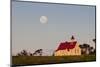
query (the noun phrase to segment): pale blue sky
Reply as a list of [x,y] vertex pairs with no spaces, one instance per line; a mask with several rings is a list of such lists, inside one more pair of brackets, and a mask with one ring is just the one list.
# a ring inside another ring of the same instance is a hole
[[[57,49],[58,46],[60,42],[61,42],[69,40],[72,35],[74,35],[77,40],[80,44],[85,43],[91,44],[91,46],[94,46],[94,41],[93,43],[92,39],[95,38],[95,6],[88,6],[70,5],[52,4],[40,3],[22,2],[14,2],[16,1],[12,2],[12,52],[15,53],[16,53],[24,49],[31,51],[33,51],[37,49],[41,48],[48,51],[48,52],[51,51],[51,54],[53,50]],[[41,24],[40,21],[40,17],[42,16],[47,16],[48,18],[48,23],[46,24]]]

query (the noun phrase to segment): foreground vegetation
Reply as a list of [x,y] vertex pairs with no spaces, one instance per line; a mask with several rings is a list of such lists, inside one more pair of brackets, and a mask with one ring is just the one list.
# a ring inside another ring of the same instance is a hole
[[84,62],[95,61],[96,60],[96,56],[94,55],[83,55],[81,56],[13,56],[12,59],[12,64],[15,65],[31,65],[44,64],[58,63],[66,63],[79,62]]

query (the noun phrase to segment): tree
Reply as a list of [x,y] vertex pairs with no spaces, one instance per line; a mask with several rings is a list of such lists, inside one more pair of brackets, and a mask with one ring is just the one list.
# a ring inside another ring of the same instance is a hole
[[44,49],[40,49],[36,50],[33,54],[33,55],[37,55],[42,56],[43,50]]
[[93,54],[93,47],[89,47],[89,53],[92,54]]
[[93,39],[93,41],[95,44],[95,46],[93,54],[96,54],[96,39]]
[[96,39],[93,39],[93,42],[96,43]]
[[84,54],[92,54],[93,50],[93,46],[92,48],[89,44],[84,43],[84,44],[78,46],[81,48],[81,53]]
[[25,50],[24,50],[20,53],[24,56],[28,56],[28,52]]

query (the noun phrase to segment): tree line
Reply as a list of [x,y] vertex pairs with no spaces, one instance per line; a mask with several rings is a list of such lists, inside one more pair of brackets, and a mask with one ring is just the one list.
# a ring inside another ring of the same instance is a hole
[[[85,44],[80,44],[79,46],[81,49],[81,54],[83,55],[87,55],[96,54],[96,48],[94,48],[88,44],[84,43]],[[36,50],[32,53],[27,51],[28,50],[23,50],[15,56],[43,56],[43,49],[38,49]],[[93,41],[96,45],[96,39],[93,39]],[[53,53],[52,56],[54,56]]]

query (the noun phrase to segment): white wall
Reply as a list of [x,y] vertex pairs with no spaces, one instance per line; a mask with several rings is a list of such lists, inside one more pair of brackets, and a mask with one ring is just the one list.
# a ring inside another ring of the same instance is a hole
[[[0,67],[10,67],[10,0],[0,0]],[[98,67],[100,62],[100,40],[99,42],[100,38],[100,30],[99,32],[100,26],[100,0],[32,0],[35,1],[41,1],[42,3],[42,1],[46,2],[44,1],[48,2],[52,2],[63,3],[78,4],[83,4],[92,5],[96,5],[97,7],[97,28],[96,26],[97,30],[97,61],[95,62],[91,62],[79,63],[75,63],[61,64],[44,65],[40,65],[36,67],[41,67],[39,66],[44,67],[58,67],[56,66],[61,67],[75,67],[73,66],[77,67],[75,66],[80,67],[90,67],[88,66],[93,67]],[[26,66],[29,67],[33,67],[31,66]]]

